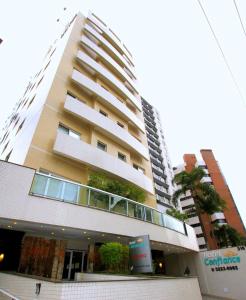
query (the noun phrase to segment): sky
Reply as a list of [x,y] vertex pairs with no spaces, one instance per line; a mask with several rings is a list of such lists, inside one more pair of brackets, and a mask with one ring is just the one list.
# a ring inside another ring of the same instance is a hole
[[[22,95],[30,78],[39,68],[41,62],[49,46],[73,14],[79,11],[86,15],[90,9],[110,26],[132,52],[138,76],[138,83],[142,96],[159,110],[168,147],[173,166],[180,164],[184,153],[193,153],[199,155],[199,149],[212,149],[221,167],[243,220],[246,225],[246,191],[245,187],[246,153],[245,131],[246,127],[246,39],[241,26],[232,0],[201,0],[231,68],[240,92],[233,81],[202,12],[197,0],[127,0],[123,1],[107,0],[92,0],[88,1],[67,0],[17,1],[9,0],[0,2],[0,38],[4,39],[0,47],[0,128],[2,128],[5,120],[12,110],[13,106]],[[242,19],[246,28],[246,0],[237,0]]]

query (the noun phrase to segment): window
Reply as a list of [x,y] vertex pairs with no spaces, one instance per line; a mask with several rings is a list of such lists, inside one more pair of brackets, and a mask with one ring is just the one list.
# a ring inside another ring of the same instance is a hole
[[49,65],[51,61],[49,61],[46,65],[44,69],[42,70],[45,71]]
[[29,108],[32,103],[33,102],[36,95],[35,94],[29,103],[27,108]]
[[108,116],[108,114],[102,110],[101,109],[99,110],[100,114],[101,114],[106,117]]
[[133,164],[133,168],[137,169],[140,173],[144,174],[145,172],[145,170],[139,166],[135,164]]
[[124,128],[124,125],[118,121],[117,120],[117,125],[123,128]]
[[16,135],[18,134],[18,133],[22,128],[25,121],[24,119],[23,121],[19,126],[17,130]]
[[9,161],[9,159],[12,153],[12,149],[8,154],[5,159],[5,161]]
[[3,154],[4,150],[5,151],[9,144],[9,140],[5,145],[3,149],[1,154]]
[[86,105],[86,101],[78,98],[79,97],[75,97],[77,96],[73,93],[69,91],[67,91],[67,95],[82,102],[83,104],[84,102]]
[[167,189],[165,187],[161,186],[156,183],[155,182],[155,187],[156,189],[165,193],[168,193]]
[[101,142],[102,141],[97,141],[97,148],[106,152],[107,150],[107,145]]
[[122,154],[123,153],[118,152],[118,158],[123,161],[126,162],[126,155]]
[[58,131],[63,132],[63,133],[68,135],[74,138],[79,139],[80,139],[80,134],[77,132],[61,124],[59,124]]
[[170,205],[170,201],[164,197],[160,196],[161,195],[156,194],[156,200],[157,200],[163,203],[168,204]]
[[156,175],[158,174],[153,173],[153,177],[162,182],[165,182],[164,178],[160,176]]
[[203,233],[199,233],[201,234],[197,234],[196,237],[199,238],[204,237]]
[[37,88],[39,86],[42,81],[44,77],[44,75],[39,81],[37,85]]

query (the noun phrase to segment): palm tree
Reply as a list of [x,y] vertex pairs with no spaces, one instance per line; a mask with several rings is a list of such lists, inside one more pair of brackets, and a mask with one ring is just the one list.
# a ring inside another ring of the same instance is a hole
[[242,238],[238,232],[232,227],[226,224],[222,225],[215,225],[214,234],[218,241],[220,247],[238,246],[243,244],[244,242]]
[[194,200],[196,209],[199,213],[206,213],[210,215],[216,212],[222,211],[225,207],[225,203],[218,194],[213,187],[213,186],[207,183],[201,183],[201,179],[206,175],[203,169],[198,167],[199,168],[195,168],[190,172],[184,171],[174,176],[174,181],[181,187],[174,193],[172,201],[177,208],[177,202],[179,197],[189,191]]

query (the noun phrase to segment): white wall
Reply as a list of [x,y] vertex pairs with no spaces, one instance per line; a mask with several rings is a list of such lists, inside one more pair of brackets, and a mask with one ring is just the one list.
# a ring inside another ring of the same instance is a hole
[[[189,254],[176,256],[171,257],[167,262],[170,274],[177,275],[183,275],[186,266],[188,266],[192,275],[198,276],[200,287],[203,294],[209,296],[208,299],[220,299],[224,300],[228,299],[239,300],[246,300],[246,286],[245,282],[246,276],[246,250],[238,251],[237,247],[223,249],[210,251],[204,251],[193,255]],[[224,264],[224,263],[219,266],[213,265],[205,265],[205,259],[208,264],[208,256],[211,259],[217,259],[217,257],[225,258],[226,259],[234,257],[240,257],[240,262]],[[217,267],[230,267],[235,265],[239,270],[228,270],[218,271]],[[172,263],[176,261],[176,264]],[[213,267],[214,271],[211,271]]]
[[[4,288],[22,299],[28,300],[32,300],[36,299],[41,300],[56,300],[60,299],[67,300],[86,300],[90,299],[107,300],[123,299],[132,300],[146,299],[165,300],[202,300],[198,283],[197,278],[161,279],[142,279],[134,280],[112,281],[90,282],[76,282],[56,283],[19,276],[1,273],[0,274],[0,288]],[[36,283],[41,283],[41,290],[39,296],[35,296],[35,291]]]

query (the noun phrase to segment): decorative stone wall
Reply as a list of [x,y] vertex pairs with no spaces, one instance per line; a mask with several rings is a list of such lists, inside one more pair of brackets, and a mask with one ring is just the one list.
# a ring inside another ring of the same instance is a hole
[[20,262],[18,271],[21,273],[40,276],[55,279],[62,279],[62,274],[63,270],[66,242],[61,240],[47,239],[42,237],[24,236],[22,243],[22,248]]

